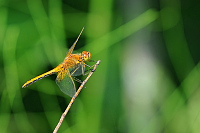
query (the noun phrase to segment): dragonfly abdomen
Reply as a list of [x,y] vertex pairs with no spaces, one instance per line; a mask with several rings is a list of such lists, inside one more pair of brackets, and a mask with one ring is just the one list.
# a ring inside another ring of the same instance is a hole
[[22,87],[23,88],[24,88],[32,84],[41,79],[53,74],[57,72],[57,66],[56,68],[49,71],[34,78],[26,82]]

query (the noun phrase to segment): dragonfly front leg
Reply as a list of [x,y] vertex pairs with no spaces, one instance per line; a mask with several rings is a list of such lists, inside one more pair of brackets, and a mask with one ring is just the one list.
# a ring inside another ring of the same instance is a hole
[[[84,63],[85,66],[89,67],[89,69],[84,71],[84,75],[83,73],[84,76],[89,74],[90,72],[91,70],[92,72],[92,68],[96,65],[95,64],[91,66],[87,64]],[[90,62],[96,62],[98,61],[90,60]],[[85,73],[86,72],[88,73]]]

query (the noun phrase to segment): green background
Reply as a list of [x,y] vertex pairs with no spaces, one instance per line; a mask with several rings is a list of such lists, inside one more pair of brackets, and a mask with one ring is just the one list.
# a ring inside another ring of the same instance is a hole
[[[61,133],[182,133],[186,132],[194,133],[198,133],[200,129],[200,66],[199,62],[200,58],[200,1],[160,0],[155,1],[125,0],[81,0],[77,1],[69,0],[0,0],[0,133],[35,133],[40,132],[45,133],[53,131],[70,100],[70,97],[63,94],[55,82],[56,75],[50,76],[41,80],[26,88],[20,88],[26,81],[55,67],[62,62],[68,49],[76,39],[82,28],[85,27],[80,39],[76,46],[74,53],[78,53],[84,50],[91,52],[93,60],[101,60],[100,64],[95,72],[89,80],[72,106],[63,123],[59,131]],[[86,77],[81,77],[82,80]],[[91,65],[94,63],[87,63]]]

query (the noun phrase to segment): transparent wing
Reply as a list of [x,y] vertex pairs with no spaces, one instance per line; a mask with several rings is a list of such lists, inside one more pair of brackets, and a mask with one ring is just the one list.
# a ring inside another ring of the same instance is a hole
[[70,96],[71,97],[73,97],[76,92],[75,84],[74,83],[72,78],[69,74],[69,72],[67,69],[64,73],[63,71],[58,73],[58,75],[56,79],[56,82],[60,89],[63,93]]
[[72,76],[77,76],[84,75],[85,69],[85,65],[82,63],[77,64],[74,68],[69,69],[71,77]]
[[71,53],[72,55],[73,50],[75,46],[78,41],[78,40],[80,37],[84,29],[84,27],[83,27],[79,35],[74,43],[68,51],[66,55],[67,58]]

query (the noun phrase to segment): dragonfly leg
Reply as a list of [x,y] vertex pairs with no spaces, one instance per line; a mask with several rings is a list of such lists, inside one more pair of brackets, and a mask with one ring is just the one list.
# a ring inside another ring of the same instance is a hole
[[[89,74],[90,72],[91,70],[92,72],[92,68],[96,65],[95,64],[91,66],[85,63],[83,64],[91,69],[85,70],[85,71],[83,75],[84,76]],[[98,61],[90,60],[93,62],[97,62]],[[86,73],[85,74],[85,72],[86,72]]]
[[87,64],[84,65],[88,67],[91,68],[91,66]]
[[[95,65],[95,64],[91,66],[85,63],[84,64],[84,65],[90,68],[89,70],[94,67]],[[98,62],[93,60],[91,61],[89,62]]]
[[[81,80],[75,77],[72,77],[74,80],[81,84],[83,83]],[[86,86],[83,87],[86,88]]]
[[91,62],[96,62],[98,61],[92,60],[88,61]]
[[74,80],[82,84],[82,81],[79,79],[75,77],[72,77]]
[[90,67],[90,69],[84,71],[87,72],[83,74],[83,76],[87,75],[91,72],[94,65]]

